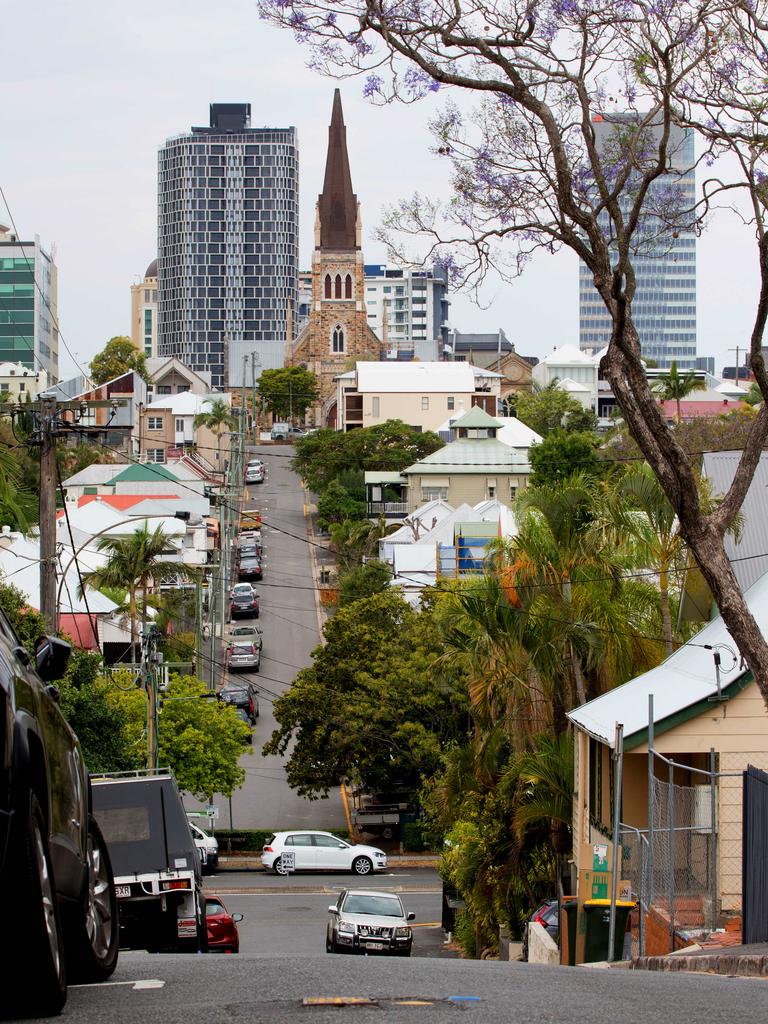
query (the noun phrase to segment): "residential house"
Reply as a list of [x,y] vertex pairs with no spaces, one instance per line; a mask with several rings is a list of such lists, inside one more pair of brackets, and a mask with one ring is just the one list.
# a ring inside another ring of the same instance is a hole
[[511,395],[532,390],[532,369],[539,362],[537,357],[520,355],[516,352],[514,344],[508,340],[504,331],[500,329],[492,333],[466,333],[451,329],[448,335],[449,358],[458,361],[466,361],[474,365],[497,372],[501,375],[500,395],[502,402]]
[[436,430],[452,412],[479,406],[492,415],[496,413],[500,397],[500,374],[467,363],[437,362],[371,362],[357,361],[354,369],[337,377],[338,429],[343,431],[380,424],[388,420],[400,420],[419,430]]
[[76,500],[85,495],[146,494],[171,496],[206,497],[211,488],[210,481],[188,457],[162,465],[154,463],[117,463],[92,465],[63,481],[63,486],[68,500]]
[[602,353],[595,355],[580,350],[577,346],[567,344],[557,348],[539,361],[532,371],[533,382],[541,389],[549,388],[555,381],[561,389],[569,391],[587,409],[598,412],[598,389],[599,363]]
[[138,439],[140,457],[148,462],[161,463],[180,458],[185,452],[194,451],[203,457],[214,470],[223,471],[229,461],[231,429],[225,427],[218,433],[207,426],[195,427],[195,420],[198,415],[210,410],[214,402],[222,401],[230,406],[231,400],[229,393],[221,393],[202,395],[188,391],[158,398],[143,409],[139,426]]
[[208,395],[212,393],[211,372],[207,370],[193,370],[176,357],[155,357],[147,360],[147,367],[153,383],[148,388],[148,401],[152,402],[161,397],[189,392],[200,395]]
[[[568,713],[575,728],[576,759],[573,817],[573,853],[576,872],[587,870],[584,844],[606,842],[612,833],[613,755],[617,723],[623,725],[621,819],[624,830],[623,878],[632,873],[639,886],[643,865],[633,862],[639,843],[647,848],[649,821],[649,721],[653,729],[653,746],[652,781],[655,839],[653,894],[645,890],[650,909],[646,923],[646,953],[661,953],[671,949],[671,929],[667,926],[675,898],[683,903],[689,925],[705,924],[720,913],[738,913],[742,894],[741,806],[743,770],[749,765],[768,770],[768,714],[758,689],[720,615],[660,665]],[[763,575],[746,594],[747,603],[763,634],[768,632],[768,575]],[[714,789],[705,773],[712,762],[720,776]],[[714,836],[710,804],[715,795]],[[715,880],[718,906],[712,907]],[[675,762],[672,768],[662,758]]]
[[527,456],[499,440],[496,435],[503,425],[480,408],[475,407],[451,424],[451,443],[406,468],[402,473],[407,482],[407,498],[410,512],[414,511],[426,501],[439,498],[455,506],[466,504],[474,505],[486,500],[495,498],[508,505],[522,488],[527,486],[530,467]]
[[34,399],[40,391],[45,391],[48,385],[48,378],[45,369],[34,369],[17,362],[0,362],[0,392],[8,395],[10,401],[26,402],[28,395],[30,400]]
[[68,431],[65,442],[70,446],[89,444],[100,445],[119,454],[133,454],[132,436],[139,421],[141,408],[146,404],[147,388],[145,381],[134,371],[129,371],[101,385],[94,386],[82,375],[57,383],[38,396],[52,395],[62,402],[82,403],[82,408],[62,410],[62,418],[75,423],[81,428],[82,432]]

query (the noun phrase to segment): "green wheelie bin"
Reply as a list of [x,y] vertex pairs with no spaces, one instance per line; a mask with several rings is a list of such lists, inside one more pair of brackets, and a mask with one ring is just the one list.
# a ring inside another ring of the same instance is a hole
[[[609,959],[610,899],[593,899],[585,901],[584,906],[586,917],[585,963],[604,962]],[[613,955],[610,959],[622,960],[625,933],[629,915],[636,905],[634,901],[616,900],[616,918]]]

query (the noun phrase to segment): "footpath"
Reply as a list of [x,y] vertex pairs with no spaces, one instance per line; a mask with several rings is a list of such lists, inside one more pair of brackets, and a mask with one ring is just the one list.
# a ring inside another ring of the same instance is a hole
[[653,956],[637,958],[626,965],[631,970],[661,971],[668,972],[694,972],[721,975],[732,977],[768,978],[768,943],[724,947],[719,951],[690,947],[665,956]]

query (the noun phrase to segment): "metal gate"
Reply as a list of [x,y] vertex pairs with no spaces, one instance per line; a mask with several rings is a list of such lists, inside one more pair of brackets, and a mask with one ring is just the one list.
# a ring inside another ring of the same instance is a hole
[[768,774],[750,765],[744,773],[743,784],[742,888],[743,898],[743,943],[748,944],[768,941],[768,858],[765,853],[768,848]]

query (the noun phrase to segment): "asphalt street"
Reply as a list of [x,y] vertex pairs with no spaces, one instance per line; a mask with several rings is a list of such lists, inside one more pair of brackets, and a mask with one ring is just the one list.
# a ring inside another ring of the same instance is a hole
[[[543,967],[512,963],[421,958],[399,959],[332,956],[323,953],[314,957],[177,956],[130,953],[122,955],[115,975],[108,985],[72,988],[62,1017],[84,1024],[202,1024],[239,1021],[279,1023],[303,1020],[323,1023],[362,1013],[392,1022],[461,1021],[483,1024],[614,1024],[618,1021],[647,1024],[700,1024],[764,1024],[768,994],[765,980],[579,968]],[[304,1001],[338,997],[372,999],[371,1009],[308,1004]]]
[[[253,681],[260,690],[260,716],[254,729],[253,746],[241,758],[246,772],[245,784],[231,799],[231,824],[235,829],[347,828],[346,818],[339,790],[331,793],[328,799],[312,801],[300,797],[287,786],[282,757],[262,757],[261,748],[275,727],[271,701],[287,689],[299,669],[311,663],[311,652],[319,643],[318,615],[316,610],[310,545],[307,538],[307,520],[304,514],[305,497],[299,478],[289,467],[294,448],[286,445],[264,445],[249,448],[247,457],[262,457],[267,469],[266,483],[250,486],[251,506],[263,511],[264,580],[256,585],[260,598],[260,620],[264,641],[260,673],[238,673],[236,677]],[[219,809],[217,828],[230,828],[230,807],[228,799],[218,793],[212,803]],[[187,808],[196,809],[201,804],[185,798]]]

